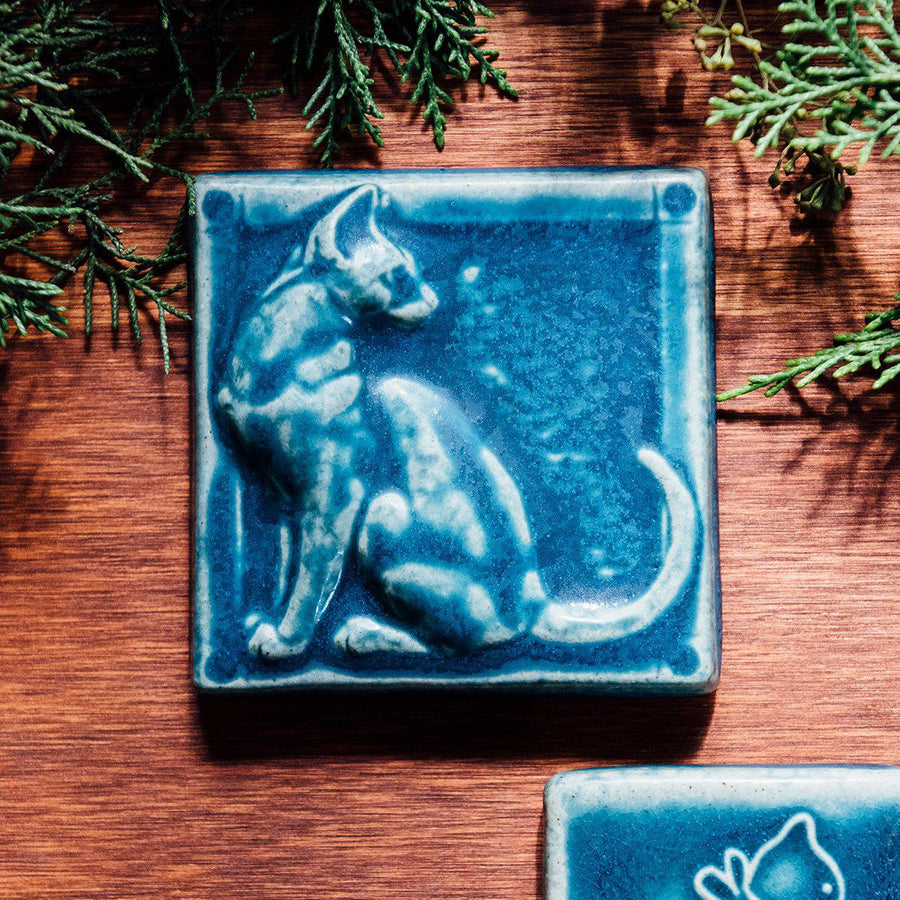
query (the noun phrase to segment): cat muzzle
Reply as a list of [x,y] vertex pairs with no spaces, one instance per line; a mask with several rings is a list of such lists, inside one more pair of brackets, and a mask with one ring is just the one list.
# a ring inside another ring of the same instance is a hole
[[389,308],[386,313],[400,326],[409,329],[417,327],[427,320],[437,307],[438,299],[434,291],[426,285],[421,285],[418,297],[412,300]]

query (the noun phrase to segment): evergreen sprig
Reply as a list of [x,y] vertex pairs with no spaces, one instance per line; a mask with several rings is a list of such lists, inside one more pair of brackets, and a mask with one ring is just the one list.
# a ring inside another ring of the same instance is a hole
[[[66,281],[80,272],[87,335],[91,333],[97,283],[105,284],[112,309],[112,328],[118,329],[120,301],[127,305],[130,328],[140,343],[139,308],[152,310],[156,318],[165,370],[170,366],[166,316],[189,317],[170,300],[185,284],[167,284],[170,273],[186,259],[183,237],[185,216],[193,212],[192,176],[160,159],[171,143],[207,137],[199,127],[222,102],[239,102],[255,117],[255,100],[272,92],[246,90],[250,62],[229,81],[232,55],[222,53],[222,27],[240,12],[240,3],[173,3],[162,0],[153,16],[134,23],[117,21],[112,7],[99,8],[88,0],[20,0],[0,4],[0,237],[0,341],[4,346],[11,326],[23,334],[30,328],[62,336],[67,323],[63,308],[54,303]],[[147,182],[153,177],[179,178],[187,186],[187,202],[165,247],[158,253],[146,254],[121,242],[122,231],[105,216],[110,200],[122,182]],[[198,76],[187,58],[199,48],[216,58],[212,84],[203,100]],[[65,177],[73,167],[97,170],[95,177],[73,183]],[[44,280],[19,272],[27,260],[47,272]],[[14,168],[26,147],[32,148],[31,167]],[[19,187],[31,172],[38,172],[27,187]]]
[[[773,60],[760,61],[764,84],[740,74],[732,78],[735,88],[726,97],[713,97],[710,101],[715,110],[708,123],[736,120],[735,141],[757,131],[756,154],[760,155],[783,142],[806,152],[830,149],[835,158],[855,143],[860,145],[859,163],[865,163],[876,146],[884,141],[883,157],[900,151],[900,43],[891,0],[787,0],[778,6],[781,13],[792,17],[781,29],[788,39]],[[798,120],[816,122],[813,134],[804,134],[796,126]]]
[[[10,332],[44,331],[64,337],[68,323],[59,300],[66,282],[77,282],[85,306],[85,333],[92,333],[98,285],[108,294],[114,330],[124,308],[134,339],[141,342],[140,311],[151,311],[159,333],[164,367],[169,368],[167,317],[189,318],[176,301],[186,282],[176,275],[186,260],[185,223],[194,211],[193,176],[171,162],[170,149],[181,142],[208,138],[203,126],[223,103],[240,103],[254,120],[257,100],[280,92],[279,86],[254,91],[247,87],[253,54],[239,67],[235,23],[252,15],[244,0],[159,0],[129,4],[91,0],[0,0],[0,345],[5,346]],[[405,81],[414,81],[411,102],[420,105],[439,149],[444,144],[445,110],[452,102],[448,80],[476,78],[515,98],[504,72],[493,65],[497,53],[480,45],[486,30],[475,16],[491,17],[491,11],[475,0],[319,0],[296,11],[275,44],[288,47],[285,81],[298,94],[300,73],[318,80],[303,108],[309,127],[321,129],[316,141],[323,165],[332,166],[341,142],[354,131],[382,147],[381,113],[374,99],[371,56],[381,53]],[[183,181],[188,198],[164,247],[155,253],[133,247],[110,217],[111,202],[125,185],[138,186],[160,178]]]
[[[713,96],[707,126],[735,120],[734,141],[749,139],[755,144],[757,157],[777,148],[781,151],[769,184],[778,186],[782,174],[792,176],[801,170],[809,183],[795,197],[803,213],[837,212],[843,207],[847,193],[846,175],[856,173],[856,165],[845,165],[840,158],[850,147],[859,146],[859,164],[865,164],[880,145],[883,158],[900,154],[900,41],[891,0],[786,0],[779,5],[780,14],[790,17],[782,28],[787,40],[768,58],[766,48],[753,37],[742,0],[663,0],[660,8],[663,22],[671,28],[693,27],[693,42],[705,70],[729,70],[735,66],[734,46],[742,47],[753,60],[753,73],[733,75],[734,88],[723,97]],[[770,398],[792,384],[801,388],[828,374],[836,378],[858,373],[873,372],[873,388],[878,389],[896,380],[900,372],[900,306],[866,316],[866,325],[857,332],[835,335],[832,345],[806,356],[788,360],[778,372],[749,376],[746,384],[717,395],[721,403],[761,389]]]
[[[867,368],[878,373],[872,388],[881,388],[900,375],[900,329],[892,324],[900,318],[900,305],[867,317],[865,326],[858,332],[835,335],[833,345],[822,349],[812,355],[787,361],[781,371],[766,375],[751,375],[746,385],[721,393],[717,399],[722,402],[759,390],[764,390],[765,395],[771,397],[792,383],[801,388],[830,372],[836,379]],[[900,294],[893,299],[900,302]]]
[[[733,140],[751,140],[759,157],[773,150],[779,154],[769,182],[773,187],[801,172],[807,184],[795,197],[803,213],[834,213],[842,209],[847,197],[847,179],[879,149],[883,158],[900,153],[900,40],[892,0],[786,0],[779,5],[779,13],[788,20],[783,25],[784,42],[769,55],[750,35],[742,0],[721,0],[710,13],[702,0],[663,0],[662,15],[666,24],[681,26],[692,17],[697,23],[693,40],[706,69],[730,69],[735,63],[731,50],[740,43],[753,59],[753,71],[732,76],[733,88],[723,96],[712,96],[708,126],[734,121]],[[855,147],[857,159],[847,164],[843,155]],[[729,11],[736,19],[730,27],[723,20]]]
[[773,58],[758,60],[759,78],[738,74],[733,77],[734,88],[724,96],[710,98],[713,109],[707,124],[735,120],[734,141],[749,137],[755,142],[757,157],[775,148],[782,152],[771,182],[777,184],[781,170],[792,175],[798,157],[808,158],[816,170],[811,187],[797,198],[804,211],[835,212],[842,208],[846,195],[845,174],[855,172],[855,166],[845,166],[838,161],[849,148],[858,147],[857,162],[863,166],[878,147],[884,158],[900,152],[900,43],[892,0],[787,0],[779,5],[780,14],[790,17],[781,29],[786,39]]
[[296,94],[299,69],[314,71],[319,65],[324,73],[302,111],[310,119],[306,127],[321,129],[314,145],[321,148],[322,164],[332,166],[343,135],[353,132],[367,138],[380,147],[384,145],[382,131],[376,121],[384,118],[373,97],[371,66],[364,61],[363,54],[381,51],[403,81],[412,83],[411,104],[421,106],[424,120],[430,125],[436,147],[443,149],[446,120],[445,110],[454,104],[448,83],[476,78],[483,84],[491,83],[501,94],[516,100],[518,94],[507,79],[505,71],[494,66],[499,51],[480,45],[488,29],[477,23],[476,17],[493,18],[492,10],[476,0],[392,0],[380,4],[372,0],[320,0],[311,19],[296,22],[275,40],[289,45],[289,85]]
[[423,104],[423,117],[431,125],[435,144],[440,149],[444,146],[445,116],[442,108],[452,105],[452,97],[440,86],[448,79],[468,80],[472,75],[474,62],[480,83],[492,83],[501,94],[517,100],[518,93],[507,80],[505,71],[494,66],[499,51],[480,47],[474,42],[487,32],[487,28],[476,24],[476,15],[493,18],[493,13],[485,6],[473,0],[417,0],[409,5],[415,21],[415,35],[409,34],[411,45],[407,59],[400,69],[404,81],[416,81],[411,102]]
[[685,28],[685,17],[691,17],[696,20],[693,36],[693,44],[700,57],[703,68],[708,71],[730,71],[735,65],[733,50],[736,45],[751,53],[755,60],[759,60],[763,50],[762,43],[751,34],[742,3],[737,3],[736,16],[729,24],[725,16],[731,11],[727,0],[708,11],[701,0],[663,0],[661,7],[661,19],[668,28],[676,29]]
[[[306,70],[312,70],[317,63],[317,51],[322,51],[324,74],[303,108],[303,115],[309,117],[306,129],[321,128],[313,146],[321,147],[321,163],[327,167],[332,166],[343,135],[355,130],[357,134],[367,136],[379,147],[384,146],[381,130],[374,120],[383,118],[371,90],[374,80],[370,74],[370,68],[362,59],[362,49],[375,39],[365,37],[349,20],[347,6],[351,0],[321,0],[311,23],[295,24],[291,30],[279,36],[275,41],[290,40],[292,50],[289,79],[293,92],[297,90],[297,70],[301,43],[305,35],[309,33],[309,45],[305,61]],[[381,34],[382,12],[372,4],[365,4],[372,20],[374,34]]]

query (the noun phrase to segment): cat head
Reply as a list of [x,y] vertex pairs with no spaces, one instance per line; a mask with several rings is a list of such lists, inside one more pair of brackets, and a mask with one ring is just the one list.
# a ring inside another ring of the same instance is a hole
[[815,822],[811,815],[802,811],[790,818],[776,836],[763,844],[751,860],[740,850],[729,848],[725,853],[723,869],[708,866],[698,873],[693,884],[701,900],[819,900],[845,900],[845,882],[839,866],[818,841]]
[[299,278],[321,284],[344,313],[354,320],[372,314],[384,313],[400,327],[413,328],[425,321],[438,306],[438,299],[433,290],[425,283],[411,254],[386,236],[379,225],[380,212],[388,199],[375,185],[363,185],[352,191],[318,221],[312,230],[305,246],[295,249],[285,268],[268,293],[283,282]]

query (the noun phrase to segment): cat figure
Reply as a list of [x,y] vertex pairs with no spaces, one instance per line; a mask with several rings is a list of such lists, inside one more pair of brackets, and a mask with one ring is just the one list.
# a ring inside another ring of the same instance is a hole
[[698,872],[693,881],[696,892],[702,900],[814,900],[845,900],[845,882],[839,866],[820,844],[817,838],[815,821],[809,813],[801,812],[791,817],[774,837],[763,844],[751,859],[740,850],[731,847],[725,851],[723,868],[708,866]]
[[[283,616],[277,630],[263,622],[250,642],[251,649],[266,656],[285,656],[301,652],[338,586],[365,491],[359,472],[359,453],[369,439],[362,412],[362,377],[357,367],[353,333],[360,322],[382,315],[398,327],[412,329],[427,318],[438,304],[436,295],[421,279],[412,256],[384,237],[375,222],[375,207],[381,198],[372,186],[353,191],[315,225],[305,245],[294,250],[280,273],[263,293],[255,311],[236,331],[231,348],[228,373],[214,403],[219,417],[252,468],[269,482],[286,501],[291,548]],[[361,224],[366,235],[362,241],[342,233],[342,226],[354,227]]]
[[[438,305],[438,298],[422,278],[413,256],[385,235],[378,220],[387,199],[373,184],[350,191],[315,224],[304,247],[296,249],[233,337],[226,374],[214,400],[218,418],[251,468],[283,496],[292,550],[285,565],[285,597],[279,598],[280,620],[261,611],[249,619],[251,652],[272,660],[301,654],[306,650],[353,554],[387,617],[351,616],[332,638],[343,652],[467,653],[503,643],[527,633],[549,642],[582,643],[610,640],[642,630],[678,598],[692,567],[697,537],[696,510],[690,492],[670,465],[650,447],[639,450],[639,458],[662,485],[669,510],[669,549],[655,581],[643,595],[618,607],[548,602],[539,573],[523,501],[514,480],[450,396],[419,379],[389,376],[367,385],[356,361],[367,330],[386,325],[409,331],[425,324]],[[395,461],[403,480],[395,486],[367,484],[362,459],[371,447]]]

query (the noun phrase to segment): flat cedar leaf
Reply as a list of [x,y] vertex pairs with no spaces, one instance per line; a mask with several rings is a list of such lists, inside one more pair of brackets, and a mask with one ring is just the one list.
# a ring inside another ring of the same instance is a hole
[[[795,196],[800,211],[813,215],[834,214],[842,209],[848,194],[846,178],[857,173],[857,165],[845,165],[841,155],[855,149],[858,165],[867,165],[877,149],[881,159],[900,154],[900,34],[892,0],[785,0],[779,7],[785,41],[780,47],[764,48],[750,33],[744,5],[700,0],[662,0],[662,18],[667,26],[686,26],[692,20],[694,45],[705,68],[729,68],[731,61],[727,51],[737,44],[750,54],[754,73],[733,75],[728,93],[711,96],[707,127],[733,121],[732,137],[735,141],[752,140],[756,157],[778,153],[775,169],[768,178],[771,188],[780,187],[786,179],[801,174],[807,183]],[[893,324],[900,316],[900,305],[869,316],[859,332],[836,335],[832,346],[786,362],[780,371],[749,376],[745,384],[717,395],[720,403],[759,390],[771,397],[792,383],[801,388],[826,375],[838,378],[860,373],[872,373],[874,388],[882,388],[900,375],[900,329]],[[731,13],[737,20],[725,21]]]

